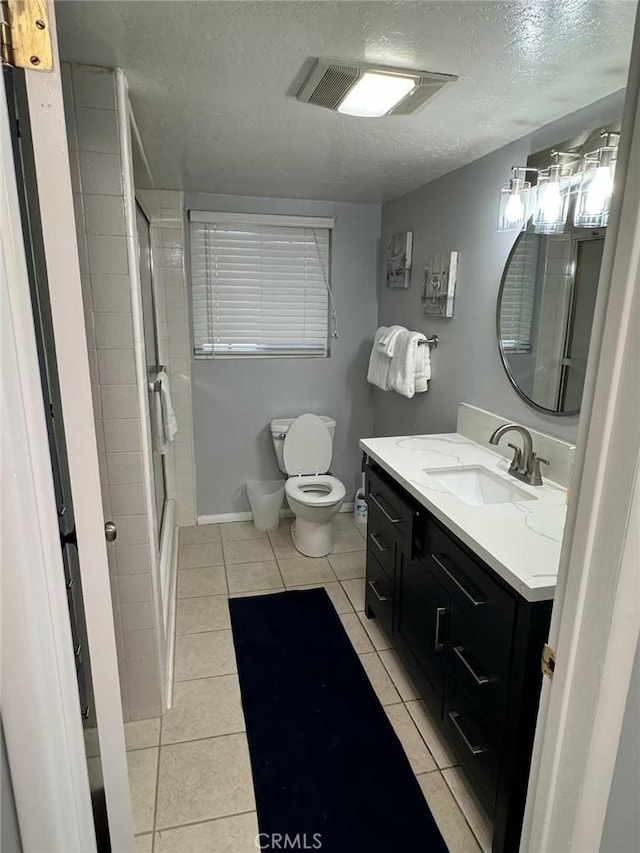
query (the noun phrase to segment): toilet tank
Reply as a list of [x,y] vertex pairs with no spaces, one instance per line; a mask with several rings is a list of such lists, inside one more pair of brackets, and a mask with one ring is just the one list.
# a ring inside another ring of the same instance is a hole
[[[290,426],[297,418],[297,417],[273,419],[270,424],[270,429],[276,457],[279,469],[286,474],[283,457],[283,453],[284,439]],[[329,432],[331,438],[332,444],[334,439],[336,424],[335,420],[327,416],[319,416]]]

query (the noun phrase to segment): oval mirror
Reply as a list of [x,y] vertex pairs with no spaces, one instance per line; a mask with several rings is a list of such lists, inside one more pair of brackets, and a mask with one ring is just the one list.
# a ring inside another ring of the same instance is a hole
[[531,406],[546,413],[564,416],[577,415],[580,409],[591,330],[606,229],[567,229],[566,233],[547,235],[534,233],[531,228],[518,236],[509,257],[502,278],[497,305],[497,329],[500,354],[509,379],[520,396]]

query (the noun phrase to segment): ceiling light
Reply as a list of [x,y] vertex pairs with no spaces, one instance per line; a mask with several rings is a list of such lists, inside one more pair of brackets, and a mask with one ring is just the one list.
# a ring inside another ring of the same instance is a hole
[[339,112],[344,115],[373,118],[388,115],[411,115],[448,84],[456,81],[459,77],[452,75],[360,63],[353,63],[316,58],[297,94],[299,101]]
[[366,72],[348,92],[337,108],[338,112],[348,115],[364,117],[380,117],[385,115],[414,89],[416,85],[415,78],[393,75],[384,73]]

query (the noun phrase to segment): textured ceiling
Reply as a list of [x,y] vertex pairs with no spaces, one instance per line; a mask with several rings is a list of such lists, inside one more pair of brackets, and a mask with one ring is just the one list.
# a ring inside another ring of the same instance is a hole
[[[404,193],[618,89],[625,85],[636,3],[629,0],[546,0],[519,2],[263,2],[135,2],[64,0],[56,3],[61,53],[67,60],[123,67],[130,85],[132,103],[156,186],[235,194],[381,202]],[[296,101],[301,69],[315,56],[413,67],[422,70],[457,74],[461,78],[413,116],[370,119],[348,117]]]

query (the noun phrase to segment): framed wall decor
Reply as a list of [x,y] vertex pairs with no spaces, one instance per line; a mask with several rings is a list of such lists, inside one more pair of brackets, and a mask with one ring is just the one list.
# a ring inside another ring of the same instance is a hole
[[413,238],[412,230],[392,235],[387,247],[386,266],[386,283],[389,288],[406,288],[410,287]]
[[448,318],[453,317],[455,288],[457,279],[458,259],[458,251],[434,253],[426,263],[424,275],[424,285],[422,299],[425,315],[436,316]]

